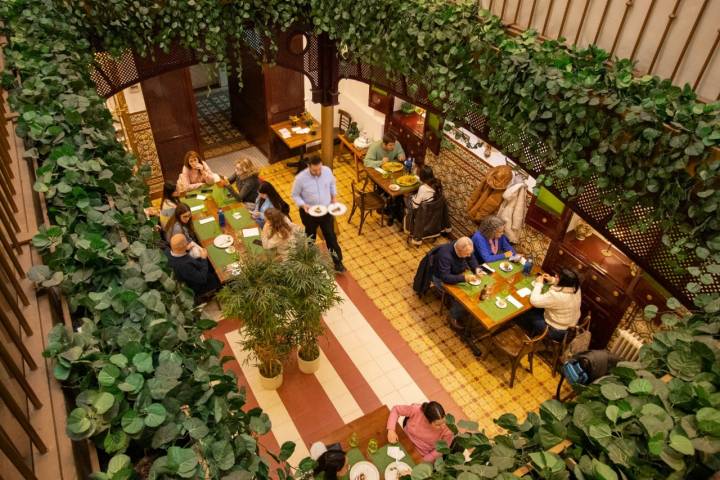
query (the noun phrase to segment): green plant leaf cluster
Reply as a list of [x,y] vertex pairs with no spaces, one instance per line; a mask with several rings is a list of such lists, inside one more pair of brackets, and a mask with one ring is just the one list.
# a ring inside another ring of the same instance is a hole
[[[150,461],[149,478],[268,478],[270,466],[260,452],[256,437],[270,431],[270,421],[260,409],[245,409],[245,396],[232,372],[226,372],[220,357],[222,342],[202,339],[202,333],[216,325],[214,321],[201,317],[190,290],[176,282],[168,270],[165,255],[157,246],[157,235],[142,211],[148,197],[144,181],[147,170],[135,168],[136,160],[116,141],[111,116],[89,77],[88,67],[95,60],[86,33],[79,29],[67,4],[44,0],[3,2],[0,11],[9,43],[3,48],[7,68],[2,74],[2,87],[10,92],[9,103],[18,116],[16,133],[24,140],[27,159],[38,163],[35,189],[44,195],[50,222],[32,240],[45,262],[31,270],[29,277],[44,288],[59,288],[67,300],[73,319],[73,330],[59,324],[50,332],[45,355],[54,360],[54,374],[74,396],[74,406],[67,419],[67,433],[73,440],[90,440],[112,457],[103,472],[96,473],[94,479],[137,479],[134,463]],[[284,464],[280,469],[284,476],[289,467]]]
[[297,347],[301,355],[305,354],[307,360],[314,360],[319,353],[317,341],[324,331],[322,315],[341,300],[337,290],[332,263],[327,254],[321,253],[319,249],[302,234],[297,233],[286,259],[282,261],[271,254],[247,256],[243,261],[241,272],[217,294],[217,299],[226,318],[234,318],[242,321],[242,348],[250,352],[264,376],[271,377],[280,373],[279,367],[288,357],[293,348]]

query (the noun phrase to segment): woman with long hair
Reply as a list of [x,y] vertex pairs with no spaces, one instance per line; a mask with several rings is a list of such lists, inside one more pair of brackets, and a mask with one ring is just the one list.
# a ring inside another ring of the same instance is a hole
[[442,406],[433,400],[422,404],[397,405],[392,408],[386,426],[388,431],[387,438],[389,443],[397,443],[398,439],[396,429],[399,416],[405,417],[402,428],[422,456],[424,462],[432,462],[441,455],[435,448],[436,441],[444,440],[448,446],[452,443],[453,435],[445,423],[445,412]]
[[310,456],[317,464],[313,471],[313,478],[317,479],[332,480],[337,480],[339,476],[347,472],[347,461],[345,452],[341,449],[340,444],[336,444],[327,446],[320,442],[315,442],[310,448]]
[[442,184],[440,180],[435,177],[431,167],[424,164],[418,173],[421,184],[416,194],[412,196],[410,204],[412,208],[417,208],[424,202],[434,200],[442,195]]
[[174,216],[176,208],[178,204],[177,198],[175,194],[176,190],[176,184],[172,182],[166,181],[163,186],[162,198],[161,201],[159,214],[160,224],[164,230],[168,221]]
[[252,216],[261,228],[264,226],[265,220],[265,211],[270,208],[275,208],[279,210],[285,215],[289,215],[289,206],[281,197],[273,185],[268,182],[262,182],[258,189],[258,196],[256,200],[254,209],[251,213]]
[[188,244],[188,249],[193,257],[198,257],[203,250],[198,243],[198,238],[195,232],[192,222],[192,215],[189,205],[180,202],[175,209],[175,213],[168,221],[165,228],[165,236],[169,241],[175,234],[180,234],[184,235]]
[[189,151],[185,156],[182,171],[177,181],[177,194],[181,195],[191,190],[207,185],[213,184],[221,180],[220,176],[214,173],[202,158],[198,152],[194,151]]
[[229,192],[240,202],[255,202],[258,194],[258,189],[260,185],[259,174],[257,167],[253,164],[251,160],[246,157],[241,157],[235,164],[235,172],[227,179]]
[[295,234],[300,231],[299,227],[293,223],[288,217],[279,210],[275,208],[270,208],[265,211],[265,222],[261,234],[261,239],[263,248],[268,250],[275,249],[278,256],[281,260],[285,260],[292,245],[295,239]]

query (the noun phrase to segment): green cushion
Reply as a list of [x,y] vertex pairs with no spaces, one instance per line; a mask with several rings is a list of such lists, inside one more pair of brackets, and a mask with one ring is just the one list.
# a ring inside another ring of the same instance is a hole
[[540,187],[537,194],[536,205],[546,210],[551,213],[555,214],[559,216],[563,213],[565,208],[565,204],[548,190],[544,187]]

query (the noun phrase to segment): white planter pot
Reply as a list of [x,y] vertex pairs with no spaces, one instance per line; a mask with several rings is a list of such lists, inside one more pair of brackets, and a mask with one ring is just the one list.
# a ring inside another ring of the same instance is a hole
[[320,363],[320,356],[313,360],[309,361],[303,360],[298,353],[297,358],[299,370],[303,373],[308,374],[312,374],[318,371]]
[[266,390],[276,390],[281,386],[283,381],[283,377],[282,368],[281,369],[279,375],[269,378],[265,377],[261,374],[259,375],[260,381],[261,386]]

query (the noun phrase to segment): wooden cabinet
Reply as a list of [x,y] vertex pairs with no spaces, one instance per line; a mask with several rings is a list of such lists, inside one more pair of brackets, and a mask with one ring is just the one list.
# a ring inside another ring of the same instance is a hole
[[631,260],[615,248],[610,248],[608,256],[602,254],[603,250],[608,254],[607,243],[593,234],[581,241],[575,238],[575,231],[570,231],[559,241],[553,241],[543,264],[543,269],[550,273],[557,273],[563,268],[572,268],[580,274],[584,310],[589,310],[592,316],[591,328],[592,336],[591,349],[604,349],[632,300],[630,293],[639,279],[633,273]]
[[[647,274],[643,273],[638,279],[633,289],[631,297],[641,312],[648,305],[656,305],[660,311],[666,310],[666,302],[672,295]],[[653,319],[656,324],[660,324],[660,314]]]
[[424,161],[426,147],[424,139],[424,119],[416,113],[404,114],[395,111],[386,121],[385,132],[391,132],[395,135],[402,146],[407,157],[413,157],[418,164],[422,164]]
[[390,95],[387,91],[374,85],[369,85],[369,94],[368,105],[386,115],[392,114],[392,112],[394,101],[394,96]]
[[564,236],[572,215],[571,209],[566,206],[555,196],[543,187],[540,187],[539,192],[537,196],[533,195],[530,205],[526,214],[526,223],[530,226],[539,231],[553,240],[560,240]]

